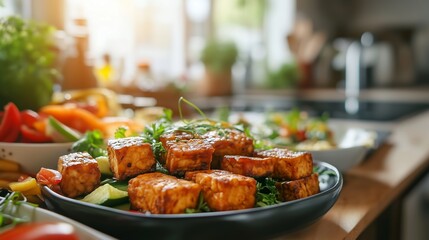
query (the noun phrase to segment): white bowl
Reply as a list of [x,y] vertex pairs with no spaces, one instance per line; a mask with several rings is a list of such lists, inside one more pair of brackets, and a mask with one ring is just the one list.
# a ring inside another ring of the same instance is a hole
[[335,166],[339,171],[344,172],[360,164],[370,152],[379,148],[381,144],[385,141],[389,134],[389,132],[377,131],[358,128],[347,128],[343,129],[336,127],[332,127],[338,148],[336,148],[325,150],[310,150],[314,160],[326,162]]
[[57,169],[57,164],[59,156],[70,153],[73,142],[65,143],[12,143],[0,142],[0,159],[4,159],[11,160],[20,164],[23,172],[31,174],[36,174],[40,169],[42,167]]
[[[42,208],[33,206],[28,204],[13,205],[8,203],[4,209],[5,213],[7,213],[13,216],[22,218],[28,220],[31,222],[62,222],[70,224],[74,227],[76,233],[81,240],[89,240],[98,239],[109,240],[113,240],[114,238],[110,236],[96,230],[76,221],[66,217]],[[0,232],[5,231],[12,227],[7,226],[2,229],[1,228]]]
[[311,153],[314,160],[323,161],[328,163],[336,167],[340,172],[344,172],[355,166],[356,166],[362,162],[367,154],[371,148],[364,146],[356,146],[354,147],[341,148],[337,148],[326,150],[310,150]]

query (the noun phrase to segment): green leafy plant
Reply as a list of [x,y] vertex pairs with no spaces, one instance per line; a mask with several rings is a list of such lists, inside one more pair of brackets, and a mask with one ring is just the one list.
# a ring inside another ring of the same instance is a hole
[[53,27],[30,20],[25,20],[16,16],[0,18],[0,87],[0,109],[9,102],[13,102],[21,109],[30,109],[37,110],[42,106],[48,104],[51,100],[53,92],[53,84],[58,75],[54,65],[55,56],[53,40],[52,36],[54,29]]
[[296,87],[298,82],[299,76],[299,70],[296,64],[291,63],[282,64],[279,68],[268,73],[266,85],[270,88],[289,88]]
[[221,72],[228,71],[233,65],[236,61],[238,56],[238,50],[235,44],[231,42],[225,42],[214,40],[210,40],[206,45],[203,50],[201,54],[201,60],[205,65],[207,69],[213,72]]

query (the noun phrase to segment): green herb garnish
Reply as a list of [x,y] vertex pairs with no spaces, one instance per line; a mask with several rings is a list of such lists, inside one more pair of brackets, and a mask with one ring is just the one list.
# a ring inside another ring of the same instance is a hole
[[103,137],[101,132],[97,130],[93,130],[95,131],[87,131],[84,136],[84,137],[75,142],[72,146],[71,150],[74,152],[87,152],[94,158],[101,156],[107,156],[107,152]]
[[229,117],[231,113],[230,108],[228,107],[221,107],[216,110],[216,115],[217,115],[219,120],[222,121],[228,122],[229,121]]
[[318,166],[314,166],[313,168],[313,172],[318,174],[319,176],[323,175],[336,176],[337,174],[336,172],[328,168]]
[[180,97],[178,103],[178,107],[180,118],[183,119],[182,109],[181,107],[181,103],[184,102],[195,109],[204,119],[208,119],[202,110],[199,108],[193,103],[183,97]]
[[194,213],[209,212],[211,211],[207,204],[208,203],[204,201],[204,198],[202,193],[200,193],[198,201],[197,207],[192,209],[193,208],[189,208],[185,209],[185,213]]
[[117,128],[114,134],[114,136],[116,139],[121,138],[125,138],[126,136],[126,131],[129,130],[125,127],[120,127],[118,128]]
[[256,205],[256,207],[262,207],[277,204],[282,202],[278,200],[279,198],[279,192],[275,186],[275,182],[276,181],[271,178],[266,178],[257,182]]

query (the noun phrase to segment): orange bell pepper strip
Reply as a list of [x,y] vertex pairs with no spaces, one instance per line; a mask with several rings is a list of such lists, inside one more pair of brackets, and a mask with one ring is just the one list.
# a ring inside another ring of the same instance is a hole
[[89,130],[99,130],[104,133],[106,130],[106,126],[101,119],[92,113],[86,110],[80,108],[64,105],[46,105],[39,110],[39,113],[52,116],[62,123],[82,133],[84,133]]

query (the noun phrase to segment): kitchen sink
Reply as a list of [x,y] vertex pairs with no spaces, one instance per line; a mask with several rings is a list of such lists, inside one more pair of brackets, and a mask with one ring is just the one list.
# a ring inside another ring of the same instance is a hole
[[355,113],[346,112],[345,103],[336,101],[329,102],[313,101],[294,101],[293,105],[302,110],[308,111],[312,115],[318,116],[325,112],[329,114],[330,118],[349,119],[376,121],[391,121],[410,116],[429,109],[429,103],[382,102],[375,102],[363,101],[359,102],[359,110]]
[[277,111],[287,111],[293,108],[298,108],[309,113],[310,116],[319,116],[324,113],[328,113],[330,118],[375,121],[393,121],[416,114],[429,109],[429,103],[421,102],[391,102],[359,101],[359,109],[356,113],[352,114],[346,111],[345,104],[343,101],[336,101],[294,100],[266,99],[264,100],[260,99],[256,100],[252,99],[235,99],[228,103],[233,111],[252,111],[256,112]]

